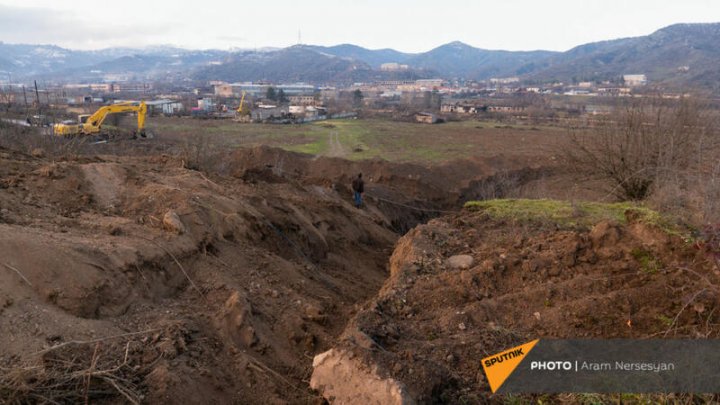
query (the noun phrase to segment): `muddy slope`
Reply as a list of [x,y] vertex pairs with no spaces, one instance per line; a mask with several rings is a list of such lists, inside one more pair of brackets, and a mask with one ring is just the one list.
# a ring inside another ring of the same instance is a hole
[[[99,157],[57,162],[3,150],[0,156],[0,360],[0,402],[20,402],[47,399],[76,402],[123,398],[129,401],[203,403],[271,403],[311,401],[315,396],[302,381],[309,377],[311,356],[332,343],[353,311],[353,305],[371,297],[386,277],[386,263],[397,235],[390,230],[389,221],[377,208],[359,211],[332,189],[290,181],[269,182],[217,177],[212,180],[199,172],[183,169],[178,161],[162,157],[140,158]],[[98,374],[87,382],[94,369]]]
[[[356,162],[310,157],[262,147],[228,153],[204,173],[186,169],[181,161],[161,154],[142,157],[102,156],[56,160],[0,149],[0,378],[0,397],[5,403],[52,400],[63,402],[104,401],[209,403],[307,403],[320,398],[308,387],[313,356],[332,347],[359,306],[375,295],[389,275],[386,263],[400,232],[459,205],[463,189],[516,163],[500,160],[467,161],[434,170],[422,166],[390,164],[382,161]],[[367,207],[359,211],[350,204],[349,179],[361,170],[368,180]]]
[[[589,229],[559,227],[553,223],[496,219],[483,212],[465,212],[433,220],[413,230],[398,241],[390,263],[391,275],[376,298],[372,300],[352,319],[339,344],[331,351],[316,357],[312,384],[338,403],[361,403],[373,400],[390,403],[472,403],[503,400],[491,396],[479,360],[490,354],[536,338],[631,338],[666,337],[717,338],[719,333],[718,292],[719,274],[715,263],[678,237],[669,235],[656,227],[640,222],[628,211],[628,224],[602,222]],[[377,385],[380,380],[386,388],[379,397],[368,398],[358,395],[368,384]]]
[[366,199],[385,214],[389,218],[393,229],[402,234],[420,224],[449,210],[458,210],[466,200],[504,197],[510,193],[515,193],[536,180],[557,176],[557,166],[532,163],[521,157],[502,156],[457,160],[430,166],[408,163],[394,163],[379,159],[359,161],[350,161],[338,158],[320,157],[291,152],[276,148],[261,146],[253,148],[238,149],[214,159],[215,163],[209,166],[210,172],[251,181],[281,182],[291,180],[329,188],[344,196],[351,196],[350,183],[357,173],[362,173],[366,181]]

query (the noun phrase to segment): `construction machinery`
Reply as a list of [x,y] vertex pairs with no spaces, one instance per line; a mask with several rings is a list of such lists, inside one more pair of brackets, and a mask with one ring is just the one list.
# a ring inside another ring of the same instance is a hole
[[243,111],[243,107],[246,94],[246,93],[247,92],[243,91],[239,106],[237,110],[238,115],[242,115]]
[[246,109],[243,108],[244,106],[245,101],[246,93],[247,92],[243,91],[239,106],[236,111],[236,115],[235,120],[239,122],[250,122],[250,111]]
[[91,115],[79,115],[77,123],[61,123],[53,125],[53,133],[57,136],[69,136],[102,135],[102,125],[105,120],[110,114],[125,113],[130,112],[137,113],[138,127],[135,136],[146,137],[145,130],[145,121],[147,113],[147,107],[144,101],[138,102],[128,102],[109,105],[101,107],[96,112]]

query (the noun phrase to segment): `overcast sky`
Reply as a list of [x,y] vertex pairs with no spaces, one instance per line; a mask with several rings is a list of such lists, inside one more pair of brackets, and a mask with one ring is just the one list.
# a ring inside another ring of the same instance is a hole
[[223,0],[185,2],[178,0],[125,0],[116,2],[91,0],[0,0],[0,40],[9,43],[55,44],[74,49],[96,49],[114,46],[176,45],[185,48],[238,48],[281,47],[296,44],[300,30],[303,43],[323,45],[351,43],[370,48],[393,48],[408,52],[426,51],[442,44],[457,40],[480,48],[516,50],[545,49],[563,51],[588,42],[649,34],[667,25],[683,22],[720,22],[720,0],[457,0],[444,2],[435,0],[273,0],[269,1]]

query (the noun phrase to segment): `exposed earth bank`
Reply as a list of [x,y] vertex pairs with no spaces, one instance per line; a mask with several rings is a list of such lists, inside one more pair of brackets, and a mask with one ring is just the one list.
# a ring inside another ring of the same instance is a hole
[[[502,397],[492,397],[479,359],[537,338],[717,338],[720,331],[718,310],[720,273],[715,260],[707,256],[704,246],[686,241],[654,211],[626,204],[572,204],[551,201],[499,200],[470,205],[467,210],[419,225],[398,241],[390,261],[390,276],[378,294],[353,317],[336,347],[315,357],[312,386],[336,403],[380,403],[387,404],[504,402]],[[560,401],[551,397],[544,401]]]
[[[457,209],[467,197],[486,188],[503,189],[492,180],[499,173],[517,173],[517,181],[530,181],[546,171],[503,159],[463,161],[434,170],[417,165],[397,165],[382,161],[354,162],[296,154],[263,147],[230,152],[208,163],[203,172],[187,169],[187,162],[162,154],[139,157],[109,155],[48,158],[40,150],[30,155],[0,148],[0,398],[0,402],[221,403],[313,403],[323,398],[309,387],[313,357],[331,348],[358,307],[376,294],[388,276],[387,260],[400,233],[447,210]],[[361,211],[352,206],[348,183],[361,170],[368,181],[367,206]]]
[[[568,187],[554,181],[562,171],[556,166],[530,165],[521,158],[503,157],[468,159],[430,167],[377,160],[353,162],[335,158],[319,158],[260,146],[222,153],[195,170],[182,158],[156,153],[145,156],[83,155],[57,159],[0,148],[0,403],[369,403],[372,393],[386,393],[379,403],[492,402],[478,359],[508,346],[539,337],[717,337],[717,270],[714,263],[648,210],[625,206],[495,201],[459,211],[465,201],[524,194],[561,195]],[[349,182],[360,171],[367,180],[366,206],[361,211],[352,206]]]

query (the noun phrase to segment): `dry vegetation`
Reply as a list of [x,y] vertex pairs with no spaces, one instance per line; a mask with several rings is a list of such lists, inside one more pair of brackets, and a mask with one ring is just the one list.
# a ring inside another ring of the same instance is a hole
[[570,166],[586,176],[607,181],[610,186],[610,193],[620,200],[650,200],[660,208],[685,217],[691,223],[714,221],[720,220],[720,211],[717,204],[720,188],[718,176],[720,172],[720,136],[718,124],[718,113],[707,106],[692,100],[641,99],[618,109],[616,113],[600,121],[592,128],[575,131],[572,136],[572,142],[566,153]]

